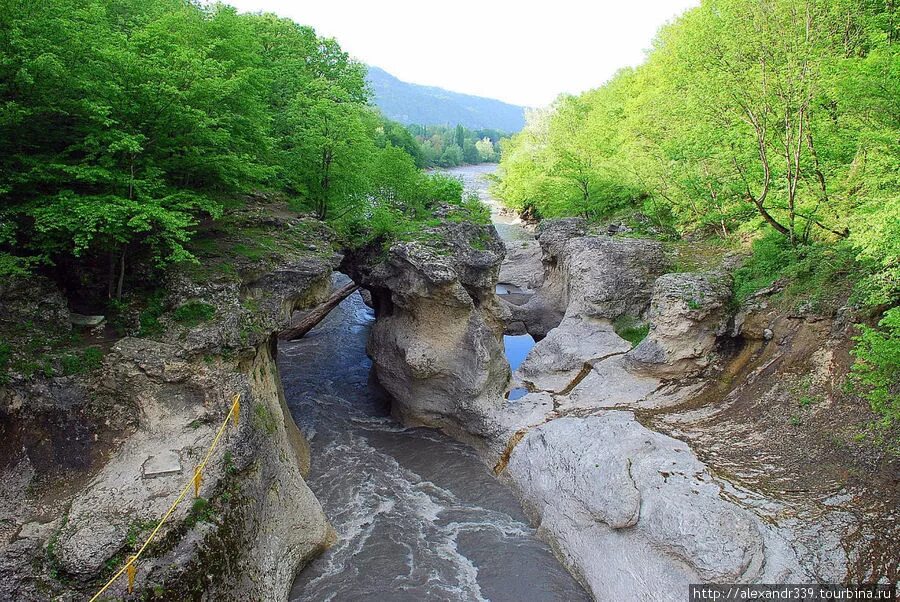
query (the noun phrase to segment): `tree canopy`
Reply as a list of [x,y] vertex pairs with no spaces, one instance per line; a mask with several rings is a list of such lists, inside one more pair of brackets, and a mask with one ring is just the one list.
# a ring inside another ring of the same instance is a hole
[[621,71],[603,86],[576,97],[560,97],[549,110],[530,113],[527,128],[504,144],[498,193],[511,207],[540,216],[581,215],[600,219],[624,209],[646,213],[659,227],[729,236],[772,229],[795,245],[849,239],[861,260],[872,266],[871,293],[883,303],[897,296],[900,277],[900,59],[897,42],[898,7],[882,0],[706,0],[660,31],[642,66]]
[[450,195],[440,200],[461,202],[461,189],[430,185],[417,168],[430,164],[416,138],[402,126],[384,119],[370,104],[364,66],[350,59],[334,40],[319,37],[312,29],[269,14],[240,14],[224,4],[205,5],[187,0],[8,0],[0,14],[0,275],[23,273],[35,267],[77,263],[109,264],[109,294],[121,294],[124,274],[132,261],[156,265],[193,260],[185,245],[200,220],[219,217],[224,206],[254,191],[282,191],[324,220],[364,220],[379,203],[396,210],[400,202],[416,202],[421,212],[421,190]]

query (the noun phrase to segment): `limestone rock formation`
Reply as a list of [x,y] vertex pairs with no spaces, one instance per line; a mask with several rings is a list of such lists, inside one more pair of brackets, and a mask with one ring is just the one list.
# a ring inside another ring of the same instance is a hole
[[[117,570],[191,479],[237,394],[241,395],[240,423],[228,427],[205,470],[200,491],[203,502],[193,503],[193,493],[180,505],[140,561],[135,587],[139,593],[161,588],[167,599],[192,599],[200,594],[217,600],[284,599],[300,566],[330,543],[334,535],[318,502],[303,479],[310,464],[308,446],[286,409],[275,360],[275,333],[288,325],[293,311],[309,307],[329,294],[334,263],[328,258],[288,252],[218,277],[203,277],[177,271],[169,273],[159,330],[151,336],[122,338],[112,343],[97,370],[72,375],[19,377],[0,387],[0,421],[6,440],[0,444],[0,477],[6,490],[0,500],[0,525],[12,524],[11,531],[0,529],[0,599],[43,600],[49,596],[80,599],[93,594],[113,568]],[[28,303],[3,303],[4,319],[24,319],[13,311],[43,316],[48,328],[69,328],[65,298],[48,283],[30,290],[4,288],[0,296]],[[176,309],[187,304],[211,309],[213,318],[191,323],[174,319]],[[125,579],[121,579],[107,592],[112,596],[124,595]]]
[[580,317],[612,321],[621,316],[639,316],[645,312],[649,303],[655,279],[663,273],[666,262],[662,246],[654,241],[589,235],[585,221],[575,218],[542,222],[537,231],[539,244],[542,250],[543,278],[542,285],[528,303],[521,307],[511,309],[512,319],[524,322],[529,333],[538,338],[543,338],[566,317]]
[[511,284],[524,291],[532,292],[538,289],[543,284],[544,270],[541,260],[542,252],[538,240],[517,240],[513,241],[506,241],[506,255],[501,265],[498,282]]
[[377,379],[393,397],[393,410],[403,421],[438,427],[457,433],[477,433],[486,406],[496,406],[509,377],[509,368],[502,352],[501,337],[507,317],[495,294],[498,272],[504,256],[504,246],[492,226],[448,222],[432,230],[420,241],[394,243],[384,257],[374,248],[345,257],[344,270],[371,293],[377,317],[370,336],[369,349]]
[[628,364],[632,369],[662,377],[680,377],[697,373],[708,365],[717,337],[726,333],[730,314],[728,306],[731,297],[732,283],[730,274],[720,272],[665,274],[656,281],[649,314],[650,330],[647,337],[634,349],[627,354]]
[[[531,332],[543,336],[514,375],[511,387],[527,387],[528,394],[506,403],[493,418],[496,424],[488,451],[493,468],[513,485],[544,536],[553,542],[565,564],[585,583],[596,599],[682,599],[688,584],[705,581],[771,582],[810,581],[811,577],[844,580],[849,559],[839,544],[840,517],[820,517],[815,524],[830,524],[828,534],[810,536],[811,524],[802,520],[778,520],[779,502],[739,488],[714,475],[687,444],[655,430],[637,416],[673,409],[705,391],[709,383],[700,378],[684,379],[707,368],[719,336],[725,335],[730,319],[731,277],[725,272],[665,274],[662,247],[653,242],[590,235],[581,221],[544,222],[538,230],[545,275],[543,285],[525,306],[511,309],[513,319],[523,319]],[[621,316],[640,317],[651,322],[650,334],[634,349],[614,332],[611,322]],[[687,410],[670,428],[676,432],[698,418]],[[807,552],[814,547],[823,551],[814,557]],[[708,416],[716,408],[706,408],[701,415]]]
[[526,506],[540,522],[541,530],[552,535],[568,562],[598,600],[623,599],[681,600],[688,583],[748,581],[786,582],[807,578],[784,540],[784,534],[763,523],[756,515],[724,498],[722,487],[684,443],[642,427],[630,412],[610,411],[586,418],[559,418],[529,431],[512,452],[507,470]]

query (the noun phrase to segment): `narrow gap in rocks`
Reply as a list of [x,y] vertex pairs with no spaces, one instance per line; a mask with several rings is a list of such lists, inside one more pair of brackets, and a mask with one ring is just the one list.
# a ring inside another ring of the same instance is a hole
[[[337,533],[336,544],[297,575],[289,600],[323,600],[338,590],[347,599],[368,597],[377,585],[387,583],[411,599],[501,599],[588,600],[586,592],[556,559],[548,545],[538,539],[512,492],[496,480],[471,448],[433,430],[403,427],[390,414],[390,401],[370,375],[371,362],[366,355],[366,340],[376,315],[355,292],[298,342],[281,342],[278,359],[288,407],[311,446],[312,469],[307,481]],[[335,275],[336,287],[348,281],[345,275]]]

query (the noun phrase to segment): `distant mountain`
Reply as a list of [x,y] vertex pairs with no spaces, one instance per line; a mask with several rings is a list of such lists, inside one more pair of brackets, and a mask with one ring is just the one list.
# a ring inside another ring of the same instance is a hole
[[511,133],[519,131],[524,125],[524,108],[492,99],[453,92],[436,87],[425,86],[404,82],[377,67],[368,66],[368,79],[373,90],[375,103],[388,118],[405,124],[440,125],[452,125],[460,124],[471,129],[491,128]]

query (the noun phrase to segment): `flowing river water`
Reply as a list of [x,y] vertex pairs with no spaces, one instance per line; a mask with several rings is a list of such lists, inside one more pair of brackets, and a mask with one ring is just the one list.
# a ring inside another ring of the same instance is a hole
[[[280,346],[279,363],[288,406],[312,447],[312,469],[308,481],[339,537],[335,545],[307,566],[296,579],[290,594],[290,601],[421,601],[425,600],[560,601],[589,600],[587,594],[555,558],[547,545],[537,538],[511,491],[494,478],[472,450],[434,430],[403,427],[390,416],[387,399],[369,377],[371,363],[364,348],[374,316],[357,293],[348,298],[302,340]],[[449,170],[489,202],[481,176],[494,166],[475,166]],[[518,237],[515,223],[497,225],[504,239]]]

